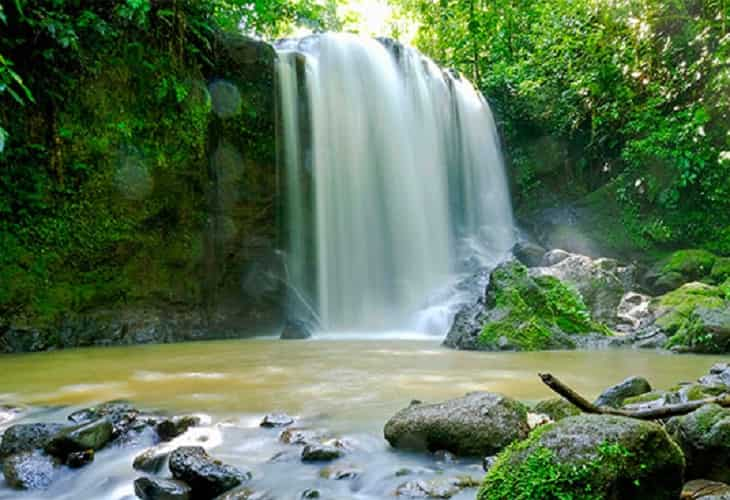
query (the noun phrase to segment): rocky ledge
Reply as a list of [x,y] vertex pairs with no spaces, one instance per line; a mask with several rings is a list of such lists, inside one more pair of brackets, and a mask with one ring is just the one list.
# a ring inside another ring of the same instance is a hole
[[517,259],[502,263],[491,272],[485,290],[473,303],[464,305],[457,313],[443,344],[449,347],[472,350],[531,350],[615,347],[664,348],[677,352],[730,353],[730,269],[725,258],[716,257],[701,251],[679,251],[662,260],[641,276],[636,266],[622,264],[615,260],[568,253],[558,249],[547,251],[533,244],[519,244],[512,250]]

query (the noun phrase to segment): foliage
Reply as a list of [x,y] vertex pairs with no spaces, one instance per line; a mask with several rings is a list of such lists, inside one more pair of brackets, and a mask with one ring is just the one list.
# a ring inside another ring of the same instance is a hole
[[[726,254],[730,247],[717,233],[720,228],[730,228],[730,65],[730,37],[728,33],[729,3],[721,0],[624,0],[606,3],[586,0],[398,0],[402,10],[420,24],[414,43],[446,66],[450,64],[474,80],[497,108],[517,184],[517,200],[529,205],[540,184],[576,197],[614,180],[624,223],[639,246],[686,244],[692,242]],[[551,168],[549,163],[554,154],[545,155],[544,147],[531,152],[533,144],[544,144],[545,137],[560,147],[566,159]]]

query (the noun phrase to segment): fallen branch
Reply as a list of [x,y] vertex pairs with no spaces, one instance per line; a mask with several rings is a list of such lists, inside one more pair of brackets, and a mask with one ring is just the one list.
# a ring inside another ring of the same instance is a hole
[[653,420],[688,414],[706,404],[717,404],[724,407],[730,407],[730,395],[726,394],[719,396],[685,403],[666,405],[656,408],[636,410],[625,410],[595,405],[566,385],[549,373],[539,374],[543,382],[555,392],[585,413],[596,414],[605,414],[622,416],[646,420]]

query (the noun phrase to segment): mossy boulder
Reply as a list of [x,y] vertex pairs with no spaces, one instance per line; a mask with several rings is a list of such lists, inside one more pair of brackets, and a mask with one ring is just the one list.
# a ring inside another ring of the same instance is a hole
[[730,257],[723,257],[716,259],[711,271],[710,276],[712,280],[716,283],[722,283],[727,280],[730,280]]
[[435,451],[445,450],[460,456],[485,456],[495,454],[514,441],[523,439],[528,435],[527,409],[524,405],[501,394],[482,392],[475,392],[460,398],[434,404],[414,404],[400,411],[387,422],[384,429],[384,436],[393,447],[407,449]]
[[652,389],[649,383],[645,378],[633,376],[624,380],[620,383],[610,387],[603,391],[593,403],[597,406],[607,406],[617,408],[621,405],[626,398],[637,396],[650,392]]
[[671,418],[666,425],[667,431],[682,449],[687,462],[686,479],[697,479],[701,478],[725,482],[730,482],[730,409],[723,408],[718,405],[713,404],[704,406],[687,415]]
[[666,405],[677,401],[677,395],[671,392],[662,390],[655,390],[638,395],[625,398],[622,402],[621,407],[629,409],[647,409]]
[[722,308],[711,308],[699,307],[694,310],[675,336],[669,340],[669,345],[680,351],[710,354],[715,353],[730,353],[730,303]]
[[645,281],[647,286],[656,293],[665,293],[677,288],[685,283],[701,279],[710,274],[717,259],[715,255],[705,250],[695,249],[677,251],[656,263],[645,275]]
[[655,298],[650,302],[649,309],[656,319],[655,322],[662,330],[671,335],[678,331],[697,307],[703,307],[711,309],[721,308],[725,307],[725,294],[721,288],[698,282],[686,283],[676,290]]
[[534,413],[543,414],[549,416],[552,420],[557,421],[568,417],[580,415],[581,411],[571,403],[562,398],[554,398],[550,399],[544,400],[536,404],[532,410]]
[[495,465],[490,469],[478,494],[477,500],[580,499],[618,499],[631,498],[676,500],[681,492],[685,465],[681,450],[658,424],[623,417],[600,415],[581,415],[543,426],[534,431],[528,439],[512,445],[500,454]]
[[530,276],[526,267],[518,262],[510,261],[502,264],[493,270],[483,298],[477,306],[471,306],[459,312],[444,343],[451,347],[482,350],[507,350],[526,351],[550,349],[569,349],[575,347],[575,336],[591,333],[609,334],[608,328],[592,319],[589,311],[579,293],[552,276]]

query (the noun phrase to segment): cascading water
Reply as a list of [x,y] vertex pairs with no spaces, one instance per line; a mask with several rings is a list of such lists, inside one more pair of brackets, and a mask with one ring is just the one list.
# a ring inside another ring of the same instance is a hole
[[284,178],[288,276],[293,314],[312,314],[325,330],[370,330],[402,327],[415,312],[425,306],[430,296],[462,270],[464,259],[478,257],[482,263],[498,260],[512,245],[513,235],[511,207],[495,125],[487,102],[466,80],[444,71],[415,50],[387,40],[380,41],[342,34],[326,34],[278,43],[278,69],[282,173]]

